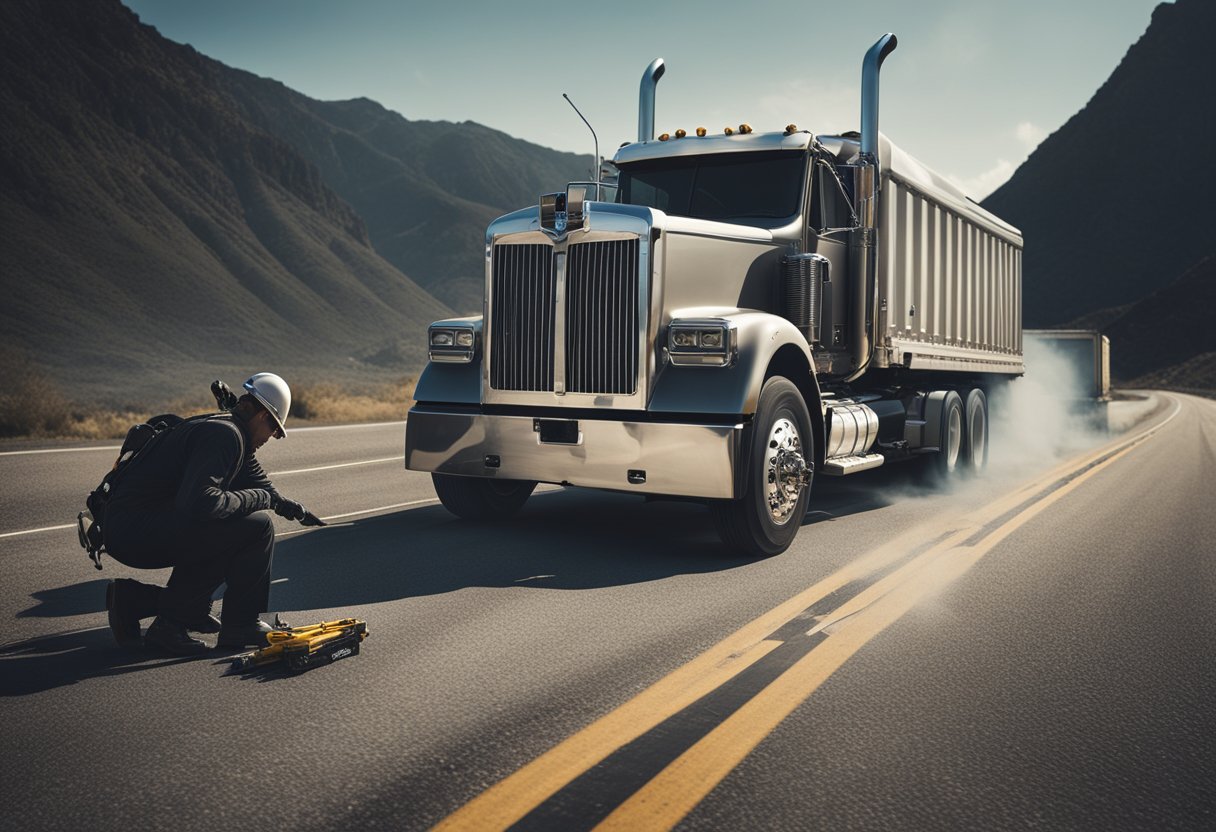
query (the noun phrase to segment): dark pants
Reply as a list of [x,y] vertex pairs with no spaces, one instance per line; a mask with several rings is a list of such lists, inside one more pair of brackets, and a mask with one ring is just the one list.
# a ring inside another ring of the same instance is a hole
[[167,587],[159,595],[156,612],[176,620],[188,620],[205,613],[213,593],[223,583],[227,583],[222,614],[225,622],[238,625],[249,623],[268,608],[271,565],[274,545],[274,531],[270,515],[264,512],[214,521],[184,522],[172,512],[109,512],[117,516],[107,517],[106,538],[107,550],[116,560],[130,567],[144,569],[173,568]]

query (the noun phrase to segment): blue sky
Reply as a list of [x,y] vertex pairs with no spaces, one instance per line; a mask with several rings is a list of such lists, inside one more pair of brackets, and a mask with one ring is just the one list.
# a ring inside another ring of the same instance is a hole
[[535,143],[564,150],[591,153],[591,136],[560,95],[567,92],[597,130],[604,155],[636,136],[638,79],[651,59],[663,56],[668,70],[657,91],[656,131],[705,126],[714,132],[746,120],[758,130],[778,130],[791,122],[823,134],[858,128],[860,62],[865,51],[883,32],[895,31],[901,42],[883,68],[881,129],[895,142],[981,199],[1010,175],[1034,146],[1081,109],[1148,26],[1155,0],[1023,0],[1016,2],[900,2],[881,0],[826,3],[784,0],[590,3],[490,2],[263,0],[125,0],[126,4],[164,35],[232,66],[279,80],[302,93],[325,100],[367,96],[413,120],[477,121]]

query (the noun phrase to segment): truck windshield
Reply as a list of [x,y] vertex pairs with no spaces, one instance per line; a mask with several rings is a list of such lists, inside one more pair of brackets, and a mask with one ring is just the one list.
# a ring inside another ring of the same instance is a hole
[[730,153],[700,156],[684,156],[640,161],[620,166],[618,201],[657,209],[675,215],[708,220],[736,222],[772,228],[793,218],[800,210],[806,157],[803,152],[770,151],[757,153]]

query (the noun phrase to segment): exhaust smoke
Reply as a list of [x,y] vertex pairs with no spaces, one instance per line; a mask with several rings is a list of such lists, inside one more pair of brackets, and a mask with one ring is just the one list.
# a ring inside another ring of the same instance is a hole
[[991,435],[989,472],[994,475],[1009,476],[1044,468],[1097,443],[1106,437],[1105,404],[1086,397],[1086,392],[1092,385],[1090,368],[1078,366],[1070,357],[1053,350],[1045,344],[1027,338],[1024,347],[1025,375],[992,392],[990,405]]

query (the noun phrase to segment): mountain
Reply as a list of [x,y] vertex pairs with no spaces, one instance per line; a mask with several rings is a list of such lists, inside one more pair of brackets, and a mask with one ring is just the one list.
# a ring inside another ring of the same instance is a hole
[[[1166,286],[1206,256],[1216,253],[1216,199],[1216,159],[1210,151],[1211,137],[1216,134],[1216,54],[1209,42],[1216,25],[1216,4],[1208,0],[1179,0],[1156,7],[1148,28],[1084,108],[1044,141],[1010,179],[982,204],[1024,232],[1024,324],[1029,327],[1053,326],[1102,309],[1128,305]],[[1112,348],[1120,357],[1126,354],[1112,339]]]
[[233,103],[247,120],[290,144],[319,170],[325,183],[349,203],[366,222],[370,238],[377,251],[435,296],[462,313],[480,313],[484,288],[484,233],[489,221],[502,214],[535,203],[539,194],[564,188],[567,182],[592,177],[592,157],[554,151],[471,122],[462,123],[411,121],[367,98],[321,103],[274,81],[216,63],[220,92]]
[[[1211,372],[1216,366],[1216,327],[1212,326],[1211,316],[1216,307],[1216,254],[1198,263],[1175,281],[1133,305],[1102,329],[1111,340],[1117,378],[1145,387],[1155,378],[1169,378],[1168,386],[1184,386],[1216,388],[1216,379]],[[1193,359],[1197,359],[1191,366],[1178,369]],[[1204,378],[1190,378],[1197,373]]]
[[[28,357],[80,399],[172,393],[205,384],[221,371],[236,376],[258,369],[346,378],[368,364],[361,357],[401,353],[401,365],[415,370],[424,360],[423,327],[451,312],[379,254],[359,213],[327,184],[319,169],[288,142],[261,127],[224,93],[228,68],[163,38],[115,0],[73,3],[14,0],[0,4],[0,160],[1,350]],[[411,337],[402,349],[394,346],[405,333]]]

